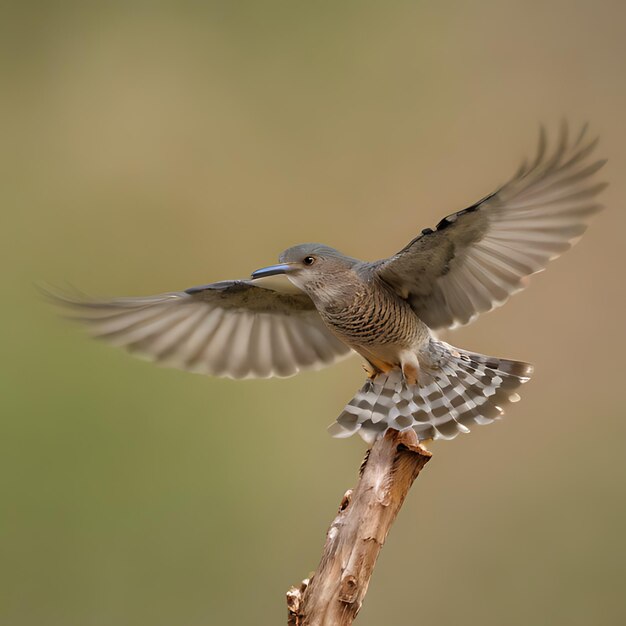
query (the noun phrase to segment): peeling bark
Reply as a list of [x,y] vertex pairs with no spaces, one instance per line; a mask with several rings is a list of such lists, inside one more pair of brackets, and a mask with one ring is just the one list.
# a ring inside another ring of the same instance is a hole
[[354,490],[347,491],[341,502],[338,513],[328,531],[320,564],[312,577],[303,581],[300,586],[291,588],[287,594],[288,626],[345,626],[353,623],[362,605],[379,552],[413,482],[432,455],[420,445],[413,429],[401,432],[389,430],[383,438],[379,439],[367,453],[360,470],[359,482]]

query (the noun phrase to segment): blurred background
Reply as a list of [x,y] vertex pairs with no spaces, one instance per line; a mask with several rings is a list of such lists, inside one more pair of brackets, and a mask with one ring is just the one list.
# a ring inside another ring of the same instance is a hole
[[335,441],[325,431],[364,378],[358,359],[289,380],[231,382],[156,367],[91,340],[55,314],[33,289],[36,281],[72,285],[100,295],[145,295],[248,274],[294,243],[319,240],[365,260],[387,256],[446,214],[467,206],[506,180],[535,145],[540,121],[555,129],[564,116],[576,125],[588,120],[602,139],[599,156],[608,156],[606,206],[579,245],[503,307],[445,338],[466,349],[534,362],[537,373],[505,420],[449,442],[432,445],[433,459],[415,485],[388,540],[357,623],[367,625],[625,624],[626,557],[624,334],[626,82],[626,11],[622,2],[324,2],[48,2],[0,1],[0,277],[3,288],[0,373],[0,625],[5,626],[202,626],[208,624],[271,625],[286,623],[284,592],[316,567],[328,525],[345,490],[353,485],[366,446],[358,439]]

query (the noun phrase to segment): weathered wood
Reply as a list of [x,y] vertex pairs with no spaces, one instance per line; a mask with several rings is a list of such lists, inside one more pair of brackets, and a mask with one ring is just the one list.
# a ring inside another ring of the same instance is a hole
[[384,437],[378,440],[368,452],[361,467],[359,481],[354,490],[347,491],[343,498],[337,515],[329,528],[320,563],[314,575],[299,586],[291,588],[287,594],[289,626],[346,626],[352,623],[361,608],[379,552],[413,482],[432,454],[420,445],[413,429],[402,432],[389,430]]

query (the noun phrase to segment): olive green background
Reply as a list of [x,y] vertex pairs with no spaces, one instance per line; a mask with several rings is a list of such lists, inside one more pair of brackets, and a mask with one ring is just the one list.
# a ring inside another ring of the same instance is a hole
[[511,175],[524,155],[534,151],[540,121],[554,129],[565,115],[575,126],[587,120],[602,138],[600,156],[608,156],[606,206],[579,245],[504,307],[445,337],[466,349],[535,362],[536,374],[504,421],[431,448],[435,456],[415,485],[382,553],[358,624],[367,625],[616,625],[626,623],[624,318],[626,117],[626,11],[622,2],[295,2],[0,2],[0,278],[2,283],[0,385],[0,625],[5,626],[141,626],[270,625],[286,623],[284,592],[315,568],[326,529],[345,490],[353,484],[365,447],[360,440],[334,441],[324,431],[364,378],[358,359],[288,380],[234,382],[158,368],[91,340],[62,319],[38,296],[33,283],[71,284],[101,295],[144,295],[250,274],[293,243],[321,241],[368,260],[390,255],[426,226],[484,196]]

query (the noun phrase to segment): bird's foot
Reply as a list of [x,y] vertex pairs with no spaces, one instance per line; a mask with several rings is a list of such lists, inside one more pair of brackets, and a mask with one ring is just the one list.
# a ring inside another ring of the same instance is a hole
[[367,362],[362,364],[363,369],[366,373],[369,380],[372,380],[380,373],[371,363]]
[[411,363],[402,363],[402,371],[405,381],[407,385],[418,385],[419,367]]
[[369,360],[363,363],[363,367],[367,374],[369,379],[372,380],[378,376],[382,374],[388,374],[394,367],[393,365],[386,363],[382,361],[377,361],[373,363]]

